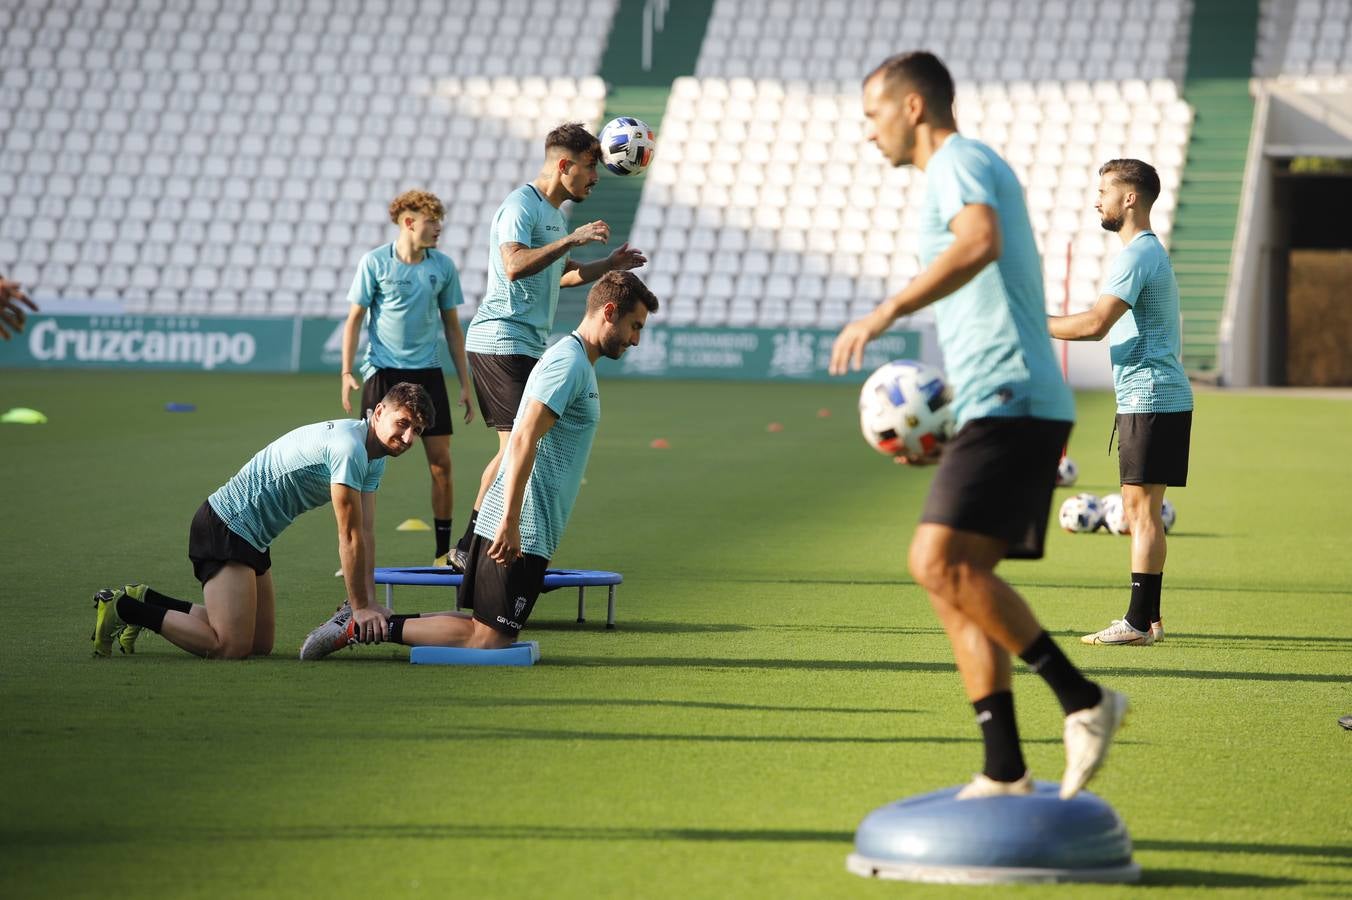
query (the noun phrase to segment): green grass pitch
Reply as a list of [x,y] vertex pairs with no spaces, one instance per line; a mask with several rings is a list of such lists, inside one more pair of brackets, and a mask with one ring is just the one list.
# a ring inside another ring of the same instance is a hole
[[[572,591],[544,596],[526,633],[545,654],[533,669],[411,668],[402,647],[357,648],[315,665],[295,661],[301,638],[341,600],[332,511],[306,514],[274,545],[279,640],[273,658],[237,663],[199,662],[150,634],[135,657],[89,658],[92,590],[138,579],[180,596],[200,598],[184,553],[194,507],[264,444],[294,426],[340,414],[336,377],[3,372],[0,407],[35,406],[52,419],[45,427],[0,425],[3,648],[0,652],[0,895],[7,897],[856,897],[931,896],[963,890],[864,881],[843,870],[855,825],[874,806],[969,778],[980,766],[980,740],[939,626],[904,570],[904,554],[930,475],[897,467],[868,449],[856,431],[853,387],[602,381],[604,416],[582,494],[556,564],[622,571],[617,632],[604,631],[604,592],[593,592],[586,625],[575,625]],[[1352,401],[1207,392],[1198,395],[1190,487],[1169,493],[1180,511],[1165,578],[1166,643],[1152,648],[1085,648],[1074,640],[1125,611],[1129,542],[1119,536],[1050,534],[1046,559],[1001,567],[1079,664],[1133,699],[1128,726],[1092,788],[1116,806],[1134,835],[1143,887],[1060,887],[1056,896],[1345,896],[1352,891],[1352,736],[1335,722],[1352,708]],[[392,464],[379,498],[378,559],[383,566],[430,563],[431,534],[394,531],[405,517],[429,518],[426,468],[419,449]],[[1059,709],[1036,675],[1015,675],[1020,724],[1035,777],[1060,778]],[[1108,395],[1082,394],[1071,452],[1081,469],[1079,490],[1113,491],[1117,464],[1106,452],[1112,409]],[[458,521],[462,522],[493,436],[477,421],[453,438]],[[404,610],[449,607],[449,593],[401,587],[395,601]],[[192,414],[165,413],[166,402],[196,403]]]

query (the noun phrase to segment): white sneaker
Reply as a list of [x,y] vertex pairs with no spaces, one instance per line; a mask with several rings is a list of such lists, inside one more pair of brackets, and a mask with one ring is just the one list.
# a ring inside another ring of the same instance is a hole
[[956,794],[955,799],[962,800],[1001,796],[1022,796],[1032,794],[1034,789],[1029,772],[1025,772],[1018,780],[1011,782],[996,781],[980,773],[976,774],[971,782]]
[[1155,642],[1152,630],[1139,631],[1132,626],[1124,619],[1114,620],[1110,626],[1096,633],[1083,636],[1080,641],[1085,644],[1110,645],[1134,645],[1149,646]]
[[1164,632],[1162,620],[1152,622],[1150,626],[1150,631],[1154,643],[1161,643],[1164,639]]
[[1065,718],[1064,737],[1067,761],[1060,792],[1061,799],[1070,799],[1086,785],[1103,763],[1115,733],[1121,726],[1128,708],[1127,696],[1103,687],[1103,697],[1098,705],[1072,713]]

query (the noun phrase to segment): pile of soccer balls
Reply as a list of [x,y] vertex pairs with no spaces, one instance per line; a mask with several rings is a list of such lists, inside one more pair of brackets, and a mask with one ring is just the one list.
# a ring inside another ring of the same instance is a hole
[[[1113,534],[1129,534],[1130,528],[1125,513],[1122,498],[1119,493],[1112,493],[1100,498],[1091,493],[1083,492],[1064,500],[1059,512],[1059,523],[1065,531],[1073,533],[1091,533],[1101,528]],[[1165,532],[1170,532],[1176,520],[1176,510],[1169,500],[1165,498],[1161,511]]]

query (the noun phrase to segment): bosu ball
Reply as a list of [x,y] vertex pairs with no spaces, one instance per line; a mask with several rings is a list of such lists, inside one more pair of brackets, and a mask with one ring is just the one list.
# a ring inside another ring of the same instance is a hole
[[1106,801],[1084,790],[1070,800],[1060,800],[1056,783],[1037,781],[1033,794],[956,800],[957,786],[911,797],[874,810],[860,823],[855,836],[855,852],[847,858],[847,870],[862,876],[923,882],[970,884],[997,883],[1096,882],[1133,882],[1139,879],[1140,867],[1132,860],[1132,843],[1124,823]]

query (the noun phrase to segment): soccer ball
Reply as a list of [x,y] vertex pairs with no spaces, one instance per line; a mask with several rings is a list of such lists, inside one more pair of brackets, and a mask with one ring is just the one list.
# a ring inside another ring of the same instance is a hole
[[1126,517],[1122,497],[1118,492],[1103,496],[1101,503],[1103,510],[1103,526],[1113,534],[1129,534],[1129,523]]
[[652,161],[655,149],[655,139],[652,129],[641,120],[631,117],[618,117],[607,123],[600,132],[601,161],[607,169],[615,174],[627,176],[643,172]]
[[1062,487],[1074,486],[1078,478],[1078,468],[1074,461],[1067,456],[1063,456],[1059,462],[1056,480],[1056,485]]
[[1059,521],[1062,528],[1070,533],[1086,533],[1094,531],[1101,523],[1103,519],[1102,507],[1097,497],[1089,493],[1081,493],[1067,499],[1062,505],[1059,512]]
[[928,455],[951,436],[954,421],[951,389],[937,368],[913,360],[897,360],[885,364],[870,375],[861,388],[859,407],[861,431],[869,444],[882,453],[893,456],[901,454],[918,457]]
[[1166,534],[1171,531],[1175,523],[1177,516],[1176,510],[1174,506],[1168,499],[1164,499],[1162,505],[1161,512],[1161,516]]

